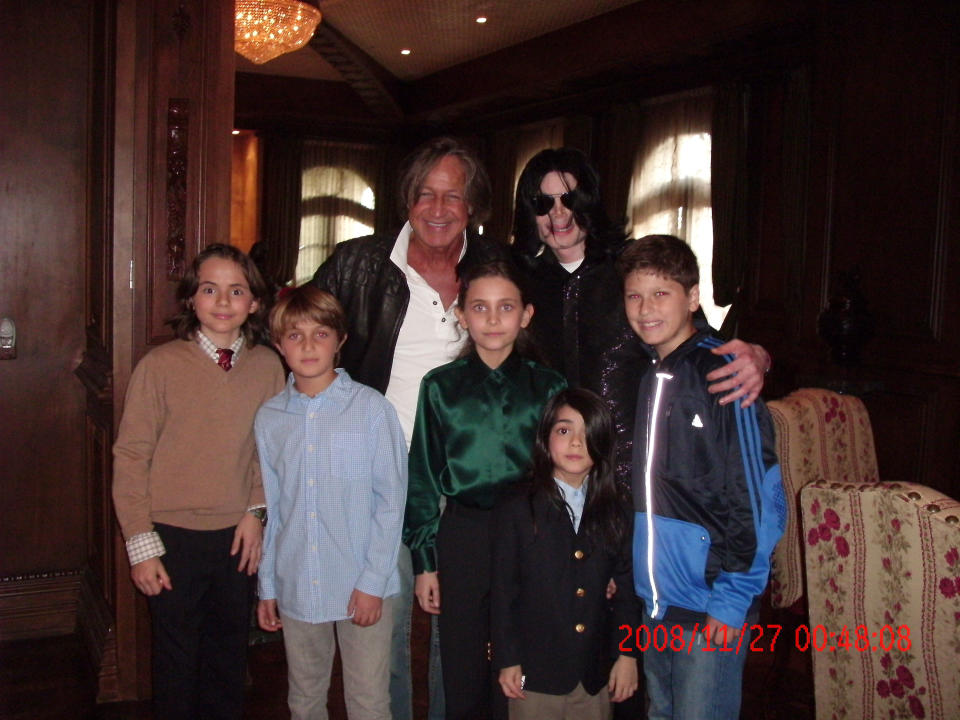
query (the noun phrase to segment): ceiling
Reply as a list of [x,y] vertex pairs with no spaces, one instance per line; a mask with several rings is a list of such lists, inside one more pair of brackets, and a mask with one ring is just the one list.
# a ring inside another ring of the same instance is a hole
[[[453,66],[523,42],[631,4],[637,0],[465,0],[319,0],[318,5],[323,15],[320,27],[334,32],[399,81],[413,81]],[[258,66],[235,54],[237,71],[335,81],[345,80],[342,74],[310,44],[301,49]],[[476,22],[477,16],[485,16],[488,22],[481,24]],[[401,55],[403,48],[411,49],[410,55]]]

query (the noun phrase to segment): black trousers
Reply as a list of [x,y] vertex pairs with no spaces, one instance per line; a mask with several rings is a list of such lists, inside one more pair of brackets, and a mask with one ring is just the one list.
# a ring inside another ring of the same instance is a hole
[[165,545],[166,553],[161,559],[170,578],[173,589],[150,598],[153,638],[153,689],[155,719],[160,720],[240,720],[242,712],[252,589],[251,577],[237,570],[240,558],[229,554],[235,531],[234,527],[213,531],[196,531],[156,523],[155,528]]
[[492,672],[487,650],[490,634],[491,536],[492,512],[467,508],[449,500],[439,525],[436,544],[440,587],[441,611],[439,618],[439,636],[447,720],[506,719],[506,700]]

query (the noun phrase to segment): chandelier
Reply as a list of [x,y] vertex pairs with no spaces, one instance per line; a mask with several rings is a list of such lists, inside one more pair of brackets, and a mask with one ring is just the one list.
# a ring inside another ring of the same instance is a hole
[[236,0],[235,51],[256,64],[263,64],[281,55],[298,49],[309,41],[321,19],[321,13],[317,8],[298,0]]

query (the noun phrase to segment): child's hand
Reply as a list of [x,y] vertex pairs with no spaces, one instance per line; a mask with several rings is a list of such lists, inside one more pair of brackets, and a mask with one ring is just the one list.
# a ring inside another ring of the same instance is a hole
[[257,617],[260,628],[268,632],[274,632],[282,628],[282,623],[278,615],[276,599],[268,599],[266,600],[259,600],[257,608]]
[[741,340],[735,339],[711,350],[716,355],[735,354],[735,359],[707,374],[706,378],[711,384],[707,387],[710,394],[731,391],[719,399],[720,404],[723,405],[742,397],[741,407],[750,407],[759,395],[764,383],[764,375],[771,365],[770,355],[760,346],[746,343]]
[[708,633],[709,642],[715,646],[719,645],[723,645],[732,641],[736,641],[742,629],[740,626],[728,626],[721,621],[711,616],[707,615],[706,622],[703,632]]
[[259,518],[247,511],[237,525],[230,553],[231,557],[241,552],[238,568],[238,572],[246,571],[249,576],[256,573],[261,558],[263,529]]
[[610,578],[606,590],[606,599],[609,600],[616,594],[617,590],[617,586],[615,580],[612,578]]
[[158,596],[163,589],[172,590],[172,584],[163,564],[159,557],[153,557],[131,566],[131,578],[136,587],[144,594],[148,596]]
[[522,669],[521,664],[502,668],[499,674],[499,682],[505,696],[509,698],[520,699],[524,699]]
[[635,657],[620,655],[611,669],[608,686],[608,690],[611,702],[621,702],[632,696],[638,688],[638,676],[637,661]]
[[356,625],[362,627],[367,627],[375,624],[380,620],[382,612],[382,598],[354,589],[349,599],[347,610],[348,615],[352,616],[352,622]]
[[440,613],[440,592],[439,581],[437,572],[425,572],[416,576],[415,581],[415,594],[421,607],[425,612],[436,615]]

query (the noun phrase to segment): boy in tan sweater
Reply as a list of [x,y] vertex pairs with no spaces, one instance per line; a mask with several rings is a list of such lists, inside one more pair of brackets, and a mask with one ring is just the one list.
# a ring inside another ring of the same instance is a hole
[[252,576],[260,561],[264,499],[252,428],[256,409],[283,387],[283,370],[274,351],[252,344],[263,321],[260,303],[267,290],[254,264],[241,252],[227,245],[211,245],[198,255],[177,289],[182,311],[171,321],[178,338],[153,350],[140,361],[131,377],[114,452],[114,503],[130,559],[132,581],[149,599],[152,617],[154,714],[158,718],[241,718]]

